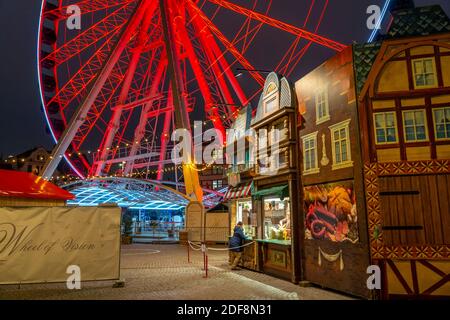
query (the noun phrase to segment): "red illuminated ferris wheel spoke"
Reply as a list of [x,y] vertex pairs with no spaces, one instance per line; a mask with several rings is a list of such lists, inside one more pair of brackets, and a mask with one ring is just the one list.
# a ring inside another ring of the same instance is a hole
[[[80,8],[80,15],[86,15],[94,12],[112,8],[124,5],[135,4],[138,0],[84,0],[79,2],[75,4]],[[70,4],[62,5],[59,7],[55,7],[49,4],[48,5],[55,8],[53,8],[45,11],[44,14],[45,17],[55,17],[58,19],[67,19],[68,14],[68,10],[74,3]]]
[[338,51],[342,51],[346,46],[337,42],[318,35],[303,29],[286,23],[272,18],[270,17],[245,8],[224,0],[207,0],[210,2],[246,16],[251,18],[262,22],[266,24],[290,33],[301,36],[306,39],[314,42],[318,44],[332,49]]
[[83,102],[77,109],[64,132],[53,151],[50,159],[46,166],[43,176],[44,178],[49,179],[55,170],[61,157],[66,151],[73,140],[79,128],[84,122],[86,116],[108,78],[115,65],[119,59],[121,54],[124,50],[130,38],[143,18],[145,10],[148,5],[147,1],[143,0],[137,9],[136,13],[129,22],[129,23],[121,38],[115,47],[100,73],[97,74],[96,79]]
[[[240,63],[244,68],[253,70],[257,68],[254,68],[251,64],[239,51],[211,21],[207,18],[205,14],[197,8],[191,0],[186,0],[189,4],[189,8],[191,8],[193,12],[201,17],[210,29],[215,35],[222,43],[228,51],[234,55],[234,56]],[[260,74],[256,72],[251,72],[252,75],[258,83],[262,86],[264,83],[264,78]]]
[[113,12],[81,33],[76,37],[67,42],[52,52],[42,59],[43,62],[49,61],[50,62],[54,62],[57,66],[80,54],[103,39],[108,38],[122,28],[130,14],[129,3],[118,8]]
[[[199,30],[199,25],[196,19],[194,19],[192,24],[196,32],[199,36],[199,40],[202,47],[207,57],[209,66],[208,69],[211,68],[216,80],[218,84],[219,89],[225,101],[229,106],[234,105],[234,100],[232,95],[224,78],[224,74],[222,70],[220,70],[218,59],[214,55],[214,53],[210,46],[206,33]],[[235,107],[233,106],[232,109],[234,112]]]
[[70,79],[57,91],[50,101],[50,103],[56,102],[59,103],[61,110],[64,111],[74,99],[79,98],[82,93],[86,90],[92,81],[101,69],[104,62],[108,58],[108,53],[112,50],[114,45],[113,40],[120,30],[116,30],[109,38],[96,52],[76,73],[72,75]]
[[[140,118],[139,122],[135,130],[133,142],[129,155],[131,158],[137,154],[140,144],[144,138],[145,134],[145,130],[148,120],[149,115],[148,115],[152,108],[154,102],[156,98],[151,99],[144,106],[141,111]],[[163,55],[160,60],[156,69],[154,78],[151,83],[151,86],[149,92],[149,97],[155,97],[162,87],[161,83],[167,67],[167,59]],[[124,172],[125,174],[129,174],[131,172],[133,163],[131,162],[127,162]]]
[[138,34],[132,56],[129,63],[127,72],[124,79],[117,103],[117,105],[114,109],[113,114],[110,120],[100,148],[101,150],[100,161],[95,171],[95,172],[98,177],[103,169],[104,162],[113,143],[113,140],[120,126],[120,121],[123,110],[123,106],[127,99],[130,91],[131,85],[135,75],[144,47],[147,42],[149,29],[151,22],[151,18],[156,8],[156,3],[154,0],[145,13],[146,19],[144,19],[140,28],[139,34]]

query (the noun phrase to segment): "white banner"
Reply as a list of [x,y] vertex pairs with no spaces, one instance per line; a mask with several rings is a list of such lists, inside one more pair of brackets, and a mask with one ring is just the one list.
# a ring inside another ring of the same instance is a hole
[[79,267],[81,281],[104,280],[114,280],[120,278],[120,232],[121,210],[117,207],[59,207],[47,208],[41,207],[19,208],[11,208],[0,208],[0,284],[36,283],[51,282],[66,282],[70,275],[67,272],[69,267]]

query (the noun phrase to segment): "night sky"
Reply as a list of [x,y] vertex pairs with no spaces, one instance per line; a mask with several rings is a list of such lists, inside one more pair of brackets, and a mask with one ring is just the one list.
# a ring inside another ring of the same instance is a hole
[[[36,41],[40,6],[41,0],[0,0],[0,60],[2,64],[0,78],[0,157],[22,152],[30,148],[41,145],[51,149],[52,141],[50,135],[46,133],[44,116],[40,109],[40,100],[38,86],[36,64]],[[327,37],[346,44],[357,42],[365,42],[371,33],[366,27],[366,8],[372,4],[382,4],[385,0],[330,0],[328,9],[318,33]],[[303,0],[274,0],[270,16],[298,26],[305,13],[299,11],[299,4]],[[334,54],[333,51],[313,45],[302,62],[291,76],[291,80],[295,81]],[[270,54],[260,54],[253,52],[246,57],[258,68],[264,68],[270,64]],[[440,4],[449,15],[450,13],[450,0],[416,0],[416,5]],[[268,34],[276,38],[280,35],[279,30],[271,29]],[[245,5],[247,1],[231,0],[235,3]]]

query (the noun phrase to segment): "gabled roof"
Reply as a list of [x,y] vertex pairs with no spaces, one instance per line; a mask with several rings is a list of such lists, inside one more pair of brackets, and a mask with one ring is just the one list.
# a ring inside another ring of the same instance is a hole
[[378,37],[376,42],[363,44],[357,44],[353,45],[354,51],[354,60],[356,83],[357,94],[360,94],[382,45],[384,40],[401,39],[399,38],[425,36],[447,32],[450,32],[450,19],[439,5],[429,6],[397,10],[392,12],[393,19],[391,24],[387,33]]
[[428,35],[446,32],[450,32],[450,20],[440,5],[435,5],[431,6],[427,6],[396,11],[392,13],[393,17],[393,20],[387,33],[383,38],[388,39],[405,37],[426,36]]
[[26,151],[22,153],[15,156],[17,158],[27,158],[32,154],[38,150],[41,149],[46,152],[49,153],[44,147],[40,146],[41,147],[36,147]]
[[375,43],[361,44],[355,44],[353,47],[355,75],[355,82],[358,96],[361,91],[366,81],[375,60],[378,54],[381,47],[381,42],[373,42]]
[[17,171],[5,170],[0,170],[0,197],[30,198],[33,199],[64,200],[70,200],[76,198],[72,194],[45,180],[30,173]]

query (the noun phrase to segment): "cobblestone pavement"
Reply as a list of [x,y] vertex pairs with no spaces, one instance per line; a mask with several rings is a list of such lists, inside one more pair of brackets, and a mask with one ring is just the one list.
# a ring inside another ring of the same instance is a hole
[[13,286],[0,286],[0,299],[100,299],[104,300],[119,299],[183,300],[210,300],[221,299],[225,300],[258,299],[264,300],[271,299],[287,300],[336,299],[349,299],[348,297],[332,292],[313,287],[303,288],[286,281],[262,274],[246,270],[229,271],[226,252],[209,252],[209,277],[205,280],[202,268],[202,255],[197,252],[192,254],[191,263],[187,262],[187,248],[179,245],[165,245],[135,244],[130,246],[124,246],[122,250],[121,267],[121,276],[125,281],[125,288],[112,288],[112,281],[83,283],[81,290],[67,290],[64,284],[31,285]]

